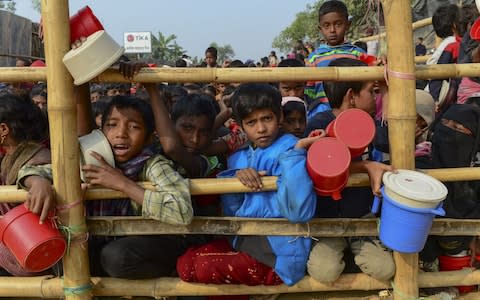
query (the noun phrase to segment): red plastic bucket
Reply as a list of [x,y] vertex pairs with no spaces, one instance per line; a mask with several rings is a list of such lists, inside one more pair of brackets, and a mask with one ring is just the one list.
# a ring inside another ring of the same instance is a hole
[[[468,256],[462,256],[458,257],[452,256],[439,256],[439,267],[441,271],[449,271],[460,270],[464,268],[468,268],[471,267],[470,260],[471,262],[471,256],[467,255]],[[458,289],[460,293],[465,293],[472,292],[475,288],[475,286],[457,286]]]
[[85,7],[81,9],[74,15],[70,19],[70,25],[71,43],[78,40],[82,37],[87,37],[96,32],[104,29],[103,25],[100,22],[93,13],[89,6],[85,6]]
[[351,157],[354,158],[362,155],[365,151],[365,150],[372,141],[375,135],[375,125],[371,116],[362,110],[353,108],[342,112],[338,115],[336,119],[329,124],[326,129],[326,132],[328,136],[336,138],[344,143],[350,151]]
[[66,243],[63,237],[50,218],[42,224],[39,224],[39,216],[31,212],[23,205],[19,205],[6,213],[0,221],[0,236],[1,240],[9,249],[23,268],[28,271],[33,272],[39,272],[48,269],[62,258],[66,249]]
[[334,138],[327,137],[317,140],[309,149],[307,155],[307,170],[314,184],[314,187],[317,193],[322,196],[330,196],[335,200],[341,200],[341,192],[348,182],[349,172],[349,166],[351,158],[348,148],[340,141]]

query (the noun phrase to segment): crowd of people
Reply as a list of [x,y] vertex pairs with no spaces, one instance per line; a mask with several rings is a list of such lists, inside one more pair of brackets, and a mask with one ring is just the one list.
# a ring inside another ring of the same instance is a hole
[[[186,225],[196,216],[227,216],[261,218],[285,218],[294,223],[303,223],[315,218],[351,218],[376,217],[370,212],[374,195],[380,196],[381,178],[386,171],[394,171],[389,164],[388,123],[385,113],[388,102],[388,86],[383,82],[286,81],[273,84],[199,83],[169,84],[138,83],[132,84],[86,84],[75,89],[78,112],[78,135],[82,136],[100,128],[110,144],[115,158],[115,167],[109,165],[100,154],[91,153],[101,166],[84,165],[82,169],[88,186],[98,185],[125,193],[130,199],[91,201],[85,202],[87,216],[139,215],[171,224]],[[391,251],[383,246],[377,237],[334,238],[295,236],[236,236],[229,239],[210,236],[131,236],[127,237],[89,237],[90,269],[93,275],[135,279],[178,275],[183,281],[216,284],[276,285],[281,284],[294,285],[308,273],[313,279],[326,283],[334,282],[344,270],[363,272],[379,280],[390,280],[396,272]],[[30,191],[25,205],[44,220],[54,207],[48,137],[47,91],[45,83],[3,84],[0,94],[0,145],[2,149],[1,184],[15,184]],[[415,138],[417,168],[468,167],[476,164],[480,132],[480,79],[475,77],[430,80],[426,86],[418,81],[416,97],[417,116]],[[361,109],[374,119],[377,129],[374,140],[362,157],[351,162],[350,173],[363,172],[369,175],[371,187],[344,189],[341,201],[317,195],[305,166],[308,147],[326,135],[324,129],[342,112],[351,108]],[[345,40],[350,24],[347,8],[342,1],[332,0],[323,3],[318,12],[319,27],[325,42],[315,49],[299,40],[290,56],[280,60],[272,50],[264,65],[282,67],[364,67],[369,65],[361,59],[367,51]],[[479,13],[474,6],[460,8],[453,5],[439,8],[433,17],[434,30],[446,42],[437,49],[428,64],[480,62],[479,42],[470,37],[469,30]],[[480,218],[479,181],[448,182],[449,193],[444,205],[448,218]],[[474,257],[476,239],[471,237],[431,237],[421,255],[422,267],[429,270],[439,255],[470,251]],[[190,196],[188,178],[235,177],[253,192],[220,195]],[[5,275],[23,276],[34,275],[22,269],[5,246],[0,243],[0,266]],[[132,78],[147,64],[135,61],[121,61],[119,70],[127,78]],[[278,176],[277,191],[262,192],[262,176]],[[205,53],[204,67],[218,67],[216,49],[210,46]],[[247,67],[251,64],[232,59],[225,67]],[[137,181],[153,181],[154,190],[145,190]],[[188,57],[177,60],[178,67],[187,67]],[[1,204],[1,214],[8,212],[14,205]],[[82,97],[82,89],[89,91],[90,97]],[[447,81],[447,92],[440,92]],[[378,59],[377,64],[385,63],[384,59]]]

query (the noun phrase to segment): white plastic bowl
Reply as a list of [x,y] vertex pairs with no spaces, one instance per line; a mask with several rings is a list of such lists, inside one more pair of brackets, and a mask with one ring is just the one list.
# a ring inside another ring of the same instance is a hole
[[90,35],[87,39],[80,47],[71,50],[64,56],[63,61],[68,70],[74,79],[74,85],[80,85],[89,81],[103,72],[119,59],[124,52],[124,48],[118,45],[111,36],[107,34],[103,29]]

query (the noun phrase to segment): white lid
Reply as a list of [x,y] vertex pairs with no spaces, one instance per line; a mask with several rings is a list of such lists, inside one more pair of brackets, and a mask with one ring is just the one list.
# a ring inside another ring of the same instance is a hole
[[423,173],[415,171],[399,169],[398,173],[386,172],[383,176],[383,183],[386,188],[399,195],[406,198],[417,201],[435,203],[441,202],[446,198],[448,191],[444,184],[432,177]]

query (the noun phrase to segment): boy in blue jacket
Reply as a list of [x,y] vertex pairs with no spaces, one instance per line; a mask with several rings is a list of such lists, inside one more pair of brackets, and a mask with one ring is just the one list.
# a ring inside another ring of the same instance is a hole
[[[234,153],[228,160],[228,170],[221,173],[219,177],[236,177],[246,186],[252,189],[255,193],[228,194],[221,196],[225,215],[229,216],[259,218],[286,218],[294,223],[307,222],[314,216],[316,199],[311,180],[306,171],[306,149],[321,136],[298,140],[294,135],[281,133],[280,126],[282,120],[281,95],[275,88],[264,84],[243,84],[232,97],[232,107],[234,116],[245,132],[251,145]],[[293,285],[305,276],[306,264],[311,246],[311,239],[307,237],[277,236],[236,236],[231,243],[224,240],[213,242],[203,246],[190,248],[177,262],[177,272],[182,280],[191,282],[212,283],[229,283],[253,285],[274,285],[283,283]],[[278,191],[262,192],[261,176],[278,176]]]
[[[350,43],[345,41],[345,36],[348,31],[350,24],[348,10],[345,4],[342,1],[334,0],[323,2],[318,12],[319,23],[318,27],[325,39],[326,43],[321,45],[314,51],[310,54],[306,60],[306,67],[327,67],[331,61],[338,58],[357,58],[366,51]],[[307,82],[305,89],[305,94],[308,105],[307,121],[317,114],[323,111],[331,110],[324,90],[322,80],[315,82]]]

